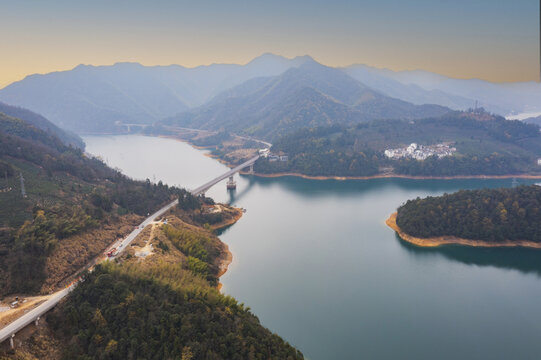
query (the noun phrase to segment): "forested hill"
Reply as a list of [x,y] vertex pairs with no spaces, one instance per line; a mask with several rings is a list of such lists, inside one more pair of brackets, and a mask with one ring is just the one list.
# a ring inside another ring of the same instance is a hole
[[[273,143],[272,152],[287,154],[290,159],[286,162],[270,162],[262,158],[256,163],[255,170],[261,173],[282,173],[291,172],[314,176],[368,176],[382,174],[434,177],[454,176],[524,174],[541,174],[541,166],[537,166],[537,159],[541,157],[541,136],[538,125],[506,120],[501,117],[483,113],[453,112],[442,117],[430,118],[412,121],[396,120],[380,120],[349,126],[338,125],[301,129],[294,133],[279,138]],[[427,146],[436,144],[447,143],[457,150],[452,156],[440,158],[432,156],[420,161],[410,158],[390,159],[384,156],[384,149],[406,148],[411,143]]]
[[440,116],[451,110],[438,105],[416,105],[387,96],[366,86],[339,70],[325,66],[311,60],[296,68],[292,68],[278,76],[253,79],[222,93],[202,106],[163,120],[161,124],[165,125],[214,130],[226,129],[236,133],[272,140],[306,127],[328,126],[338,124],[350,125],[375,119],[416,119],[433,116]]
[[74,291],[63,308],[56,311],[47,318],[56,337],[62,345],[64,358],[69,359],[94,358],[99,359],[192,359],[240,360],[251,359],[289,360],[304,359],[301,353],[262,326],[249,309],[232,298],[221,294],[198,276],[183,268],[181,264],[128,264],[119,265],[105,264],[86,277],[85,282]]
[[63,142],[68,145],[82,149],[84,149],[85,145],[82,139],[78,135],[62,129],[57,126],[44,117],[29,110],[22,108],[13,106],[0,102],[0,113],[16,118],[21,119],[27,123],[49,134],[58,138]]
[[[10,294],[22,296],[51,292],[63,287],[72,280],[72,276],[119,238],[128,234],[149,213],[178,197],[180,206],[167,214],[168,223],[160,226],[148,225],[130,247],[117,260],[119,264],[98,266],[53,313],[47,316],[46,325],[30,329],[35,332],[21,348],[17,348],[14,358],[37,359],[45,358],[162,359],[303,359],[302,354],[262,326],[249,309],[232,298],[220,294],[215,287],[227,250],[212,231],[213,226],[237,218],[235,212],[226,206],[220,206],[220,213],[204,211],[214,204],[211,199],[195,197],[185,190],[152,183],[135,181],[108,167],[98,159],[86,157],[81,150],[66,145],[57,138],[21,120],[0,114],[0,293],[3,297]],[[152,242],[146,259],[134,252],[144,246],[146,241]],[[21,173],[24,179],[25,197],[19,181]]]
[[[139,217],[155,210],[175,196],[177,190],[163,185],[134,181],[107,166],[98,159],[86,157],[81,150],[67,145],[54,135],[43,131],[23,120],[0,114],[0,294],[48,291],[64,278],[87,263],[91,258],[99,253],[119,235],[132,228]],[[21,185],[21,175],[24,179],[25,197]]]
[[495,242],[507,240],[523,240],[537,242],[541,242],[541,186],[533,185],[513,188],[470,190],[462,190],[452,194],[447,194],[437,197],[429,197],[422,199],[409,200],[399,208],[396,221],[401,230],[412,236],[424,238],[450,235],[465,239],[482,240]]

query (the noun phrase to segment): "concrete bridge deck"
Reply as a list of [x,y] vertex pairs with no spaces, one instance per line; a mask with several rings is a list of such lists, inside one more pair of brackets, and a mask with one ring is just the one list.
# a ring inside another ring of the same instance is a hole
[[243,169],[252,165],[258,160],[260,156],[258,155],[249,160],[221,175],[214,179],[191,191],[192,195],[199,195],[204,193],[213,186],[219,182],[237,173]]

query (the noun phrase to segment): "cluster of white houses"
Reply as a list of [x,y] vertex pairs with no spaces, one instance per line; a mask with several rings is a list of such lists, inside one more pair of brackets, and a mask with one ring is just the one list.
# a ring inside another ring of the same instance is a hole
[[410,158],[418,160],[424,160],[431,156],[436,156],[440,158],[447,156],[451,156],[456,151],[456,147],[451,147],[448,143],[443,143],[434,145],[424,146],[413,143],[408,146],[403,148],[392,149],[388,149],[383,152],[385,156],[391,159]]
[[266,158],[269,162],[273,162],[278,161],[287,162],[288,160],[288,155],[282,154],[275,154],[271,153],[269,149],[267,148],[259,150],[259,155],[264,158]]

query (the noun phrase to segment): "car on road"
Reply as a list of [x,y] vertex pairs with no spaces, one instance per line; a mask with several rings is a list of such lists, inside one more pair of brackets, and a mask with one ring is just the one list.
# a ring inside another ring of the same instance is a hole
[[108,251],[106,255],[108,256],[106,257],[112,257],[116,255],[116,251],[117,249],[115,248],[113,248],[109,251]]

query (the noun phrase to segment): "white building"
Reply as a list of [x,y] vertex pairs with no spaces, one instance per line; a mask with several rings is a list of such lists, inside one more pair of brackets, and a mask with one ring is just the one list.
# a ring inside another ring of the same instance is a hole
[[408,153],[409,154],[413,154],[417,148],[418,147],[416,143],[412,143],[411,145],[410,143],[410,147],[409,145],[406,150]]
[[269,155],[270,151],[268,148],[264,148],[266,149],[260,149],[259,151],[259,155],[265,158]]

